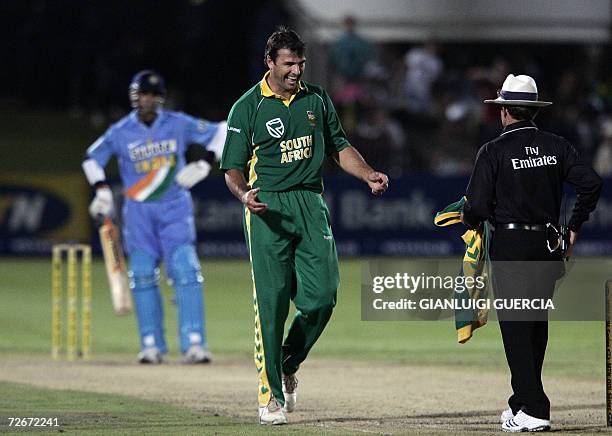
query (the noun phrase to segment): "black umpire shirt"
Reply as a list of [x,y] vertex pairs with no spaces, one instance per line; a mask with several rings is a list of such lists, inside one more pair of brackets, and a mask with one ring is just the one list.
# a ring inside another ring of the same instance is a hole
[[480,148],[466,193],[467,201],[464,207],[464,221],[469,227],[474,228],[487,219],[494,224],[514,223],[535,224],[558,223],[563,192],[563,183],[567,182],[575,187],[577,198],[569,224],[570,229],[577,232],[596,206],[602,187],[602,180],[591,167],[580,160],[577,152],[564,138],[538,129],[532,121],[521,121],[506,126],[501,135]]

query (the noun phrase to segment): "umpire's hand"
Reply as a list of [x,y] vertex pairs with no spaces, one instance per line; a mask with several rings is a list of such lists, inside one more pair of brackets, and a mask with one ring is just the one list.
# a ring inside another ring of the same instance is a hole
[[572,255],[574,246],[576,243],[578,238],[578,234],[575,232],[570,230],[569,246],[568,247],[565,254],[565,260],[569,260]]
[[253,213],[260,215],[264,213],[267,209],[268,205],[265,203],[258,202],[257,194],[260,190],[260,188],[256,188],[248,191],[242,196],[241,200],[244,205]]

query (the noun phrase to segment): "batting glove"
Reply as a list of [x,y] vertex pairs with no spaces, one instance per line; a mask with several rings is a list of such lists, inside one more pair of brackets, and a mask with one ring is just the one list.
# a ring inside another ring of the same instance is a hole
[[203,160],[198,161],[189,163],[183,169],[179,171],[175,179],[177,184],[187,189],[189,189],[207,177],[211,169],[211,165],[207,161]]
[[99,219],[101,217],[108,217],[112,215],[113,209],[113,197],[112,192],[110,188],[106,186],[97,189],[96,194],[94,198],[89,207],[89,212],[91,216],[95,219]]

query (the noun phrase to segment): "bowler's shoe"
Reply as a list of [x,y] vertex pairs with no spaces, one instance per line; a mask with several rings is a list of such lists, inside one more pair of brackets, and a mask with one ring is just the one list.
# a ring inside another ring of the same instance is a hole
[[276,399],[272,397],[267,406],[263,407],[259,407],[259,418],[260,424],[267,425],[279,425],[286,424],[287,420],[282,408],[278,403]]

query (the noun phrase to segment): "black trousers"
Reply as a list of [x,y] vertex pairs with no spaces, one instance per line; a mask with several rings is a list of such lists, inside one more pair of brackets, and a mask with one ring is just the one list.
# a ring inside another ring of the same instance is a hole
[[[541,300],[552,298],[556,280],[561,275],[562,265],[559,253],[549,253],[546,244],[546,232],[498,229],[494,232],[491,243],[490,256],[493,263],[493,282],[495,297],[508,301],[516,299]],[[515,414],[521,410],[531,416],[543,419],[550,419],[550,402],[544,391],[542,380],[542,369],[548,338],[548,314],[546,309],[526,310],[497,310],[507,362],[511,373],[511,382],[513,394],[507,402]]]

